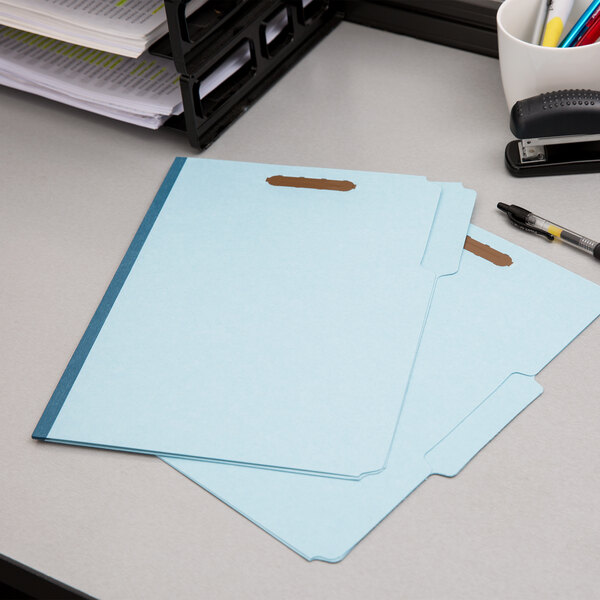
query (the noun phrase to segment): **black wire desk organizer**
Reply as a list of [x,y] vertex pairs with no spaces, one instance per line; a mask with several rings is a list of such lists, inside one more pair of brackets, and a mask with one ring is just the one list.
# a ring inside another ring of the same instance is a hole
[[[205,149],[254,102],[336,26],[343,18],[342,4],[337,0],[211,0],[190,15],[185,14],[188,0],[164,0],[169,32],[149,49],[152,54],[173,60],[180,77],[180,85],[184,110],[183,114],[170,118],[166,125],[186,131],[191,145],[200,150]],[[204,85],[229,66],[233,71],[213,88]]]

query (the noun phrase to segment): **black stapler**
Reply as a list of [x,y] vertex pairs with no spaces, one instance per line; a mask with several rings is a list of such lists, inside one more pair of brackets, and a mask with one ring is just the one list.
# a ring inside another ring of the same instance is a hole
[[543,94],[518,101],[512,108],[510,120],[511,131],[519,139],[511,141],[507,146],[505,152],[505,161],[510,174],[519,177],[600,172],[600,92],[589,90],[562,90]]

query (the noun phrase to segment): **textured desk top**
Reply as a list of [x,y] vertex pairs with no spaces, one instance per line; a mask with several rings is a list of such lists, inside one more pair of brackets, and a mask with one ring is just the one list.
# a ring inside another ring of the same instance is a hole
[[[100,598],[461,598],[591,598],[597,593],[600,525],[598,429],[600,406],[597,400],[600,323],[595,323],[541,373],[537,380],[548,390],[480,453],[455,479],[430,478],[339,564],[309,563],[160,461],[151,457],[33,442],[29,436],[174,156],[195,154],[177,131],[146,131],[3,88],[0,92],[0,371],[3,416],[0,420],[0,553]],[[203,157],[422,174],[439,181],[462,181],[479,192],[473,222],[600,284],[600,267],[584,254],[513,229],[495,208],[497,201],[518,203],[592,237],[600,233],[600,206],[597,201],[598,175],[516,181],[505,172],[502,153],[510,135],[496,60],[344,23],[224,134]]]

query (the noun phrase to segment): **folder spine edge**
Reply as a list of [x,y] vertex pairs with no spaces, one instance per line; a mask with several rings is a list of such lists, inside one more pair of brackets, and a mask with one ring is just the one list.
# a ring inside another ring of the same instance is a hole
[[51,429],[72,387],[124,284],[166,200],[186,161],[186,157],[176,157],[138,229],[103,297],[56,387],[32,435],[34,439],[47,439]]

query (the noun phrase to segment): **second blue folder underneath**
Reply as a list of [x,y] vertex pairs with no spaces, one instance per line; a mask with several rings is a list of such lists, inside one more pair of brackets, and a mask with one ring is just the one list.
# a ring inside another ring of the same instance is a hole
[[502,259],[496,264],[465,249],[458,274],[439,278],[386,469],[355,481],[175,459],[165,461],[306,558],[335,562],[343,558],[364,536],[432,473],[453,476],[543,390],[533,377],[600,314],[600,287],[473,225],[468,232],[485,252],[491,249]]

